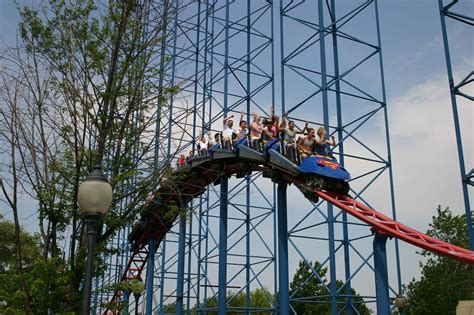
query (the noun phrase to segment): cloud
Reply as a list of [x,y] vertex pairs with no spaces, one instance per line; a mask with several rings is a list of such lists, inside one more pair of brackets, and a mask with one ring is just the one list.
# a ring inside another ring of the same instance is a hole
[[[461,183],[456,141],[449,89],[445,78],[439,78],[429,79],[410,89],[405,93],[389,102],[391,136],[393,151],[393,160],[398,209],[399,217],[415,224],[419,227],[425,227],[435,210],[436,205],[451,206],[456,213],[462,213],[464,206],[462,200]],[[462,122],[462,132],[466,165],[472,167],[472,154],[473,132],[472,128],[473,114],[473,107],[466,100],[458,98],[459,111]]]
[[[409,89],[400,95],[388,101],[389,117],[389,123],[391,134],[393,172],[398,221],[422,232],[426,231],[439,204],[443,207],[449,206],[454,213],[459,214],[464,213],[464,207],[458,158],[451,103],[448,84],[445,75],[428,79]],[[458,105],[462,131],[466,167],[474,167],[473,158],[473,107],[467,99],[458,98]],[[417,248],[408,244],[400,243],[403,282],[408,283],[412,277],[418,277],[420,272],[417,262],[423,259],[416,254]],[[373,141],[384,139],[382,133],[374,135]],[[384,196],[375,197],[383,203]],[[392,267],[392,273],[396,272]]]

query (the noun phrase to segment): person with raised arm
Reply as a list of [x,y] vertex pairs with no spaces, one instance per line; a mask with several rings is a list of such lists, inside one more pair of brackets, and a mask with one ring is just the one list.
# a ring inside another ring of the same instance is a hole
[[246,137],[248,133],[247,122],[244,118],[245,113],[242,110],[239,123],[239,127],[237,130],[237,138],[238,140],[242,139]]
[[258,144],[260,140],[263,128],[262,124],[261,123],[261,116],[257,113],[253,113],[253,120],[251,124],[250,125],[250,138],[251,148],[252,146],[255,150],[256,149],[260,146]]
[[272,134],[273,138],[277,138],[282,130],[285,128],[285,125],[283,121],[282,121],[281,125],[279,121],[279,116],[274,114],[274,108],[272,105],[270,112],[270,124],[268,127],[269,130]]
[[296,149],[296,134],[304,134],[304,133],[308,128],[308,122],[305,122],[305,126],[302,130],[297,126],[293,120],[289,120],[287,125],[287,123],[286,123],[288,115],[288,112],[284,114],[281,125],[282,132],[282,136],[281,137],[286,144],[293,144]]
[[233,122],[234,114],[223,119],[223,128],[222,135],[223,141],[222,146],[226,148],[231,149],[233,140],[236,136],[237,135],[237,131],[233,128]]
[[334,159],[331,155],[330,150],[330,146],[335,146],[336,144],[334,137],[335,136],[331,136],[329,140],[326,137],[327,133],[325,128],[323,127],[319,127],[317,131],[317,134],[319,138],[316,142],[315,145],[315,152],[317,156]]
[[271,122],[267,119],[264,119],[263,122],[263,127],[261,136],[263,144],[265,145],[268,142],[274,139],[273,133],[272,130],[273,126]]
[[314,149],[316,141],[315,136],[315,132],[314,128],[306,128],[307,132],[307,135],[298,139],[297,144],[298,150],[303,158],[305,158],[314,154]]

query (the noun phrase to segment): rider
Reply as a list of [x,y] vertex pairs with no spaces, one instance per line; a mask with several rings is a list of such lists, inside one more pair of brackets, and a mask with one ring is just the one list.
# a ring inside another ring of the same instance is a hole
[[[305,125],[302,131],[295,123],[293,120],[290,120],[287,127],[283,129],[283,137],[282,137],[285,144],[290,145],[295,148],[296,148],[296,134],[299,133],[304,133],[308,128],[308,122],[305,122]],[[282,123],[281,126],[284,127],[286,126],[286,118],[288,114],[287,112],[283,117]]]
[[244,112],[241,112],[240,122],[239,123],[239,127],[237,130],[237,138],[238,140],[243,139],[247,136],[248,133],[247,122],[248,121],[244,120]]
[[233,122],[232,117],[233,119],[234,115],[232,115],[223,119],[223,132],[222,130],[223,143],[224,147],[226,147],[230,149],[232,146],[232,142],[237,133],[237,132],[233,127]]
[[262,136],[262,140],[264,144],[274,139],[272,128],[273,127],[272,122],[266,119],[264,119],[263,123]]
[[177,167],[180,168],[185,166],[186,164],[186,159],[184,154],[181,154],[177,161]]
[[198,155],[202,156],[203,155],[207,155],[207,151],[209,146],[209,139],[207,134],[200,136],[200,139],[197,145],[198,153]]
[[269,130],[272,134],[273,138],[277,138],[281,131],[284,130],[285,126],[285,117],[284,115],[281,125],[279,122],[279,116],[274,114],[274,108],[272,105],[271,109],[270,122]]
[[327,133],[325,127],[321,127],[317,129],[317,134],[319,138],[316,142],[315,145],[315,151],[316,155],[322,157],[326,158],[330,157],[332,158],[330,155],[330,146],[334,146],[336,145],[335,141],[334,136],[331,136],[330,140],[327,140],[326,135]]
[[211,148],[215,145],[220,145],[221,143],[220,144],[221,134],[219,133],[215,133],[214,138],[215,139],[210,140],[209,143],[209,148]]
[[262,124],[261,123],[261,117],[258,113],[253,113],[253,120],[251,124],[250,125],[250,139],[252,146],[252,147],[257,148],[258,141],[260,141],[261,135],[263,128]]
[[306,136],[304,137],[299,138],[297,143],[298,147],[298,149],[302,157],[302,158],[306,158],[314,153],[314,147],[316,142],[315,137],[315,132],[314,128],[306,128],[307,132],[308,132]]

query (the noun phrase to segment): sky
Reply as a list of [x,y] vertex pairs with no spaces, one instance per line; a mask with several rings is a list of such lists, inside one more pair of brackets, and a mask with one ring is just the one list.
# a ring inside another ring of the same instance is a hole
[[[433,0],[399,1],[379,0],[380,22],[390,131],[391,137],[394,184],[398,221],[418,230],[426,231],[438,205],[449,207],[456,214],[462,214],[464,210],[451,107],[437,1]],[[465,75],[474,68],[474,38],[471,30],[458,24],[450,23],[449,28],[453,61],[456,78],[461,74]],[[470,102],[463,99],[459,106],[466,164],[468,168],[474,166],[473,137],[474,108]],[[14,44],[18,17],[12,1],[0,0],[0,48]],[[420,258],[415,247],[407,244],[400,244],[402,267],[402,281],[407,284],[413,277],[419,277],[420,271],[418,262]],[[375,146],[384,144],[383,134],[375,131],[366,139]],[[462,11],[474,13],[474,1],[465,1]],[[25,217],[24,221],[26,226],[30,225],[34,219]],[[474,92],[472,85],[468,89],[472,96]],[[379,203],[380,194],[373,202]],[[473,199],[471,188],[471,205]]]

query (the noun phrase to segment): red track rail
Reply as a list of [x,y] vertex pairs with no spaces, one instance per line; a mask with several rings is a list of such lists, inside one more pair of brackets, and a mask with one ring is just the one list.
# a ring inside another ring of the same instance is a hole
[[[142,272],[146,264],[148,257],[148,249],[145,247],[134,253],[133,253],[121,278],[121,281],[131,280],[135,279],[139,279]],[[115,303],[120,304],[123,302],[123,298],[124,292],[120,291],[115,291],[110,303]],[[113,313],[114,315],[119,314],[119,311],[111,310],[108,309],[103,313],[108,315]]]
[[370,208],[365,205],[350,198],[350,197],[322,191],[315,191],[317,195],[336,206],[342,210],[364,222],[372,226],[375,231],[399,239],[416,246],[441,255],[472,264],[474,264],[474,252],[439,240],[408,227]]
[[[463,262],[474,264],[474,252],[439,240],[410,228],[347,196],[325,191],[314,191],[314,194],[339,208],[347,213],[371,226],[375,232],[399,239],[423,249]],[[215,181],[224,173],[229,176],[238,172],[240,166],[234,162],[227,165],[221,175],[217,176],[213,173],[205,175],[207,171],[203,169],[199,178],[188,177],[188,179],[176,184],[175,186],[181,186],[180,189],[175,189],[172,194],[177,194],[184,195],[188,197],[196,197],[203,192],[205,187]],[[148,253],[146,241],[151,235],[147,232],[143,232],[137,238],[133,240],[137,246],[131,258],[121,279],[122,281],[139,278],[148,258]],[[157,219],[160,223],[160,227],[154,236],[159,242],[170,228],[177,216],[167,221],[160,217],[161,212],[156,207],[152,219]],[[281,180],[297,185],[300,189],[306,193],[308,192],[303,179],[284,173],[280,173]],[[110,303],[121,303],[123,300],[123,292],[116,291]],[[263,171],[267,166],[262,166],[259,163],[250,165],[250,171]],[[118,314],[117,311],[112,311],[106,310],[105,314]],[[171,196],[168,196],[164,204],[168,204]]]

